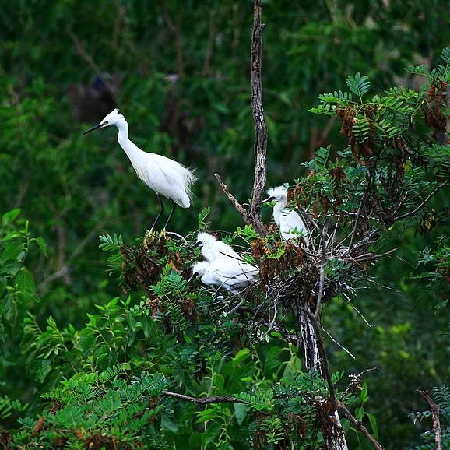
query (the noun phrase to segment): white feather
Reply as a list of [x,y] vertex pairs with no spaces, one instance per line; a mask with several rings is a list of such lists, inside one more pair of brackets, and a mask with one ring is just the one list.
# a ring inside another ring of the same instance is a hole
[[191,203],[191,187],[196,180],[194,173],[179,163],[164,156],[153,153],[147,153],[138,148],[133,142],[128,139],[128,124],[124,116],[115,109],[104,118],[100,123],[101,128],[108,126],[116,126],[118,130],[118,142],[127,155],[138,177],[151,189],[167,198],[171,199],[178,205],[184,208],[189,208]]
[[222,287],[231,292],[235,293],[255,282],[258,277],[258,269],[252,265],[238,261],[235,259],[228,257],[221,257],[212,262],[199,262],[193,266],[193,273],[199,274],[203,283],[207,285],[214,285]]
[[193,266],[193,273],[199,274],[203,283],[207,285],[216,285],[224,288],[233,293],[237,292],[255,282],[258,277],[258,269],[254,266],[244,262],[239,254],[232,249],[232,247],[216,239],[213,235],[206,233],[199,233],[197,240],[201,245],[202,249],[202,254],[206,260],[198,263]]

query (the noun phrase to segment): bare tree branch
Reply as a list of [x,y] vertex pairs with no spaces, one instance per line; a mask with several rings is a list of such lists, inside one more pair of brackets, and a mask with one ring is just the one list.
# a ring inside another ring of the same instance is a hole
[[264,190],[266,181],[266,157],[268,134],[264,116],[262,101],[262,33],[265,25],[261,23],[262,0],[254,0],[254,19],[252,31],[251,46],[251,106],[252,114],[255,124],[255,142],[254,146],[255,160],[255,171],[251,202],[248,211],[244,209],[223,183],[217,173],[215,175],[224,193],[243,218],[246,223],[251,224],[260,235],[265,235],[267,231],[261,219],[261,206],[262,194]]
[[243,400],[230,396],[214,396],[202,398],[199,398],[185,395],[174,392],[168,391],[162,391],[162,395],[169,397],[172,397],[183,400],[198,404],[221,403],[247,403]]
[[241,215],[246,223],[251,223],[247,212],[244,208],[238,201],[230,192],[228,189],[228,186],[224,184],[222,180],[220,175],[216,172],[214,175],[218,182],[223,192],[227,198],[228,198],[235,208]]
[[265,25],[261,23],[262,0],[254,0],[254,19],[252,32],[251,53],[251,105],[252,113],[255,124],[255,132],[256,132],[254,149],[255,153],[255,175],[250,208],[250,213],[255,221],[261,221],[261,216],[260,212],[262,195],[266,181],[266,162],[267,140],[268,136],[264,115],[262,100],[262,33]]
[[369,441],[376,450],[384,450],[381,444],[372,436],[364,425],[358,419],[354,417],[344,404],[338,401],[337,405],[338,407],[350,421],[354,427],[364,434]]
[[441,433],[441,428],[439,416],[439,405],[436,404],[431,397],[428,392],[420,390],[416,390],[424,399],[430,407],[431,412],[432,416],[435,445],[435,450],[442,450]]

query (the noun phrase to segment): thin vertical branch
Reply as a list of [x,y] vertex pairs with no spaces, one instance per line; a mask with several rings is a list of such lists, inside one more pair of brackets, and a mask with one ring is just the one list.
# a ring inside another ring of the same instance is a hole
[[264,190],[266,181],[266,156],[268,135],[267,128],[264,117],[264,112],[262,102],[262,33],[265,25],[261,23],[262,9],[262,0],[254,0],[254,18],[252,31],[251,46],[251,108],[255,126],[255,142],[254,146],[255,162],[254,181],[251,200],[249,208],[245,210],[231,193],[218,175],[215,175],[224,193],[241,215],[245,222],[253,226],[260,235],[265,235],[267,231],[261,219],[261,212],[262,194]]
[[431,412],[432,416],[435,445],[435,450],[442,450],[441,428],[439,416],[439,406],[434,402],[429,393],[425,391],[417,390],[417,391],[424,399],[430,407]]
[[254,19],[252,32],[251,51],[251,105],[252,113],[255,124],[255,142],[254,146],[255,158],[255,175],[250,208],[250,213],[254,220],[261,222],[261,212],[260,214],[262,194],[265,187],[266,179],[266,156],[268,135],[264,115],[262,100],[262,33],[265,25],[261,23],[262,7],[262,0],[254,0]]

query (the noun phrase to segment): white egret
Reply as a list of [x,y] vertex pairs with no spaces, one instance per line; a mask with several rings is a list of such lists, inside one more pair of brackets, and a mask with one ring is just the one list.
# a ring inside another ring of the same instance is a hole
[[203,283],[207,285],[216,285],[224,288],[233,293],[235,293],[255,282],[258,277],[258,271],[257,267],[244,262],[239,254],[232,249],[232,247],[217,239],[213,236],[207,233],[199,233],[197,241],[202,248],[202,254],[206,260],[195,264],[192,269],[194,274],[200,275]]
[[202,232],[197,235],[197,242],[201,247],[203,256],[207,261],[211,262],[217,258],[221,256],[229,256],[241,261],[241,258],[237,252],[235,252],[231,246],[219,240],[214,236],[208,233]]
[[[128,137],[128,124],[124,116],[120,113],[118,109],[114,109],[97,125],[84,132],[86,134],[92,131],[110,126],[115,126],[118,130],[118,142],[127,155],[138,177],[151,189],[157,194],[160,202],[161,209],[153,224],[155,226],[163,210],[163,204],[159,194],[171,200],[177,205],[183,208],[189,208],[191,204],[191,186],[196,181],[196,177],[192,171],[175,161],[159,154],[145,152],[138,148]],[[175,205],[174,206],[166,221],[166,226],[172,215]]]
[[244,288],[257,281],[258,275],[258,270],[256,267],[227,256],[228,257],[221,257],[211,262],[205,261],[197,263],[192,268],[194,274],[200,275],[202,283],[209,285],[215,285],[224,288],[233,293],[237,293]]
[[309,244],[308,235],[308,231],[300,215],[295,211],[288,207],[287,192],[287,187],[282,185],[275,188],[272,188],[267,191],[269,197],[266,201],[275,201],[275,204],[273,208],[273,217],[280,231],[281,236],[285,240],[294,240],[302,236],[307,246]]

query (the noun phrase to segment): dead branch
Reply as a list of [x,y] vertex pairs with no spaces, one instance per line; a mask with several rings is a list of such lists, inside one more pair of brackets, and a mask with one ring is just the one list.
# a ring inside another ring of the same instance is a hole
[[315,311],[315,317],[317,318],[320,312],[320,309],[323,296],[324,280],[325,276],[324,275],[324,270],[326,261],[325,258],[325,244],[324,240],[325,232],[325,226],[322,230],[322,236],[320,246],[321,244],[321,255],[320,270],[319,283],[317,299],[317,303]]
[[243,218],[246,223],[251,224],[260,235],[265,235],[267,231],[261,219],[261,206],[262,194],[264,190],[266,181],[266,156],[268,135],[267,128],[264,117],[264,113],[262,101],[262,33],[265,25],[261,23],[262,0],[254,0],[254,17],[251,42],[251,106],[252,114],[255,124],[255,142],[254,146],[255,162],[255,171],[251,202],[248,211],[244,209],[221,181],[217,174],[215,175],[224,193]]
[[441,433],[441,428],[439,416],[439,405],[436,404],[431,397],[428,392],[420,390],[416,390],[424,399],[430,407],[431,412],[432,416],[435,445],[435,450],[442,450]]
[[353,359],[356,360],[356,357],[343,345],[339,342],[322,326],[321,327],[322,331],[328,336],[330,340],[334,343],[346,353]]
[[255,132],[256,132],[254,149],[255,153],[255,175],[250,208],[250,213],[255,221],[261,221],[261,217],[260,213],[262,194],[265,186],[266,178],[266,168],[267,132],[267,128],[264,117],[264,113],[262,101],[262,33],[265,25],[261,23],[262,0],[255,0],[254,5],[254,18],[252,34],[251,51],[251,105],[252,113],[255,124]]
[[172,397],[183,400],[198,404],[222,403],[247,403],[243,400],[230,396],[214,396],[202,398],[199,398],[185,395],[174,392],[168,391],[163,391],[162,394],[163,396]]
[[250,219],[247,212],[244,208],[238,201],[230,192],[228,189],[228,186],[224,184],[222,180],[220,175],[216,172],[214,175],[218,182],[223,192],[227,198],[228,198],[235,208],[241,215],[246,223],[250,223]]
[[354,417],[344,404],[338,401],[337,406],[344,414],[347,417],[354,427],[364,434],[369,441],[376,450],[384,450],[381,444],[372,436],[364,425],[358,419]]

